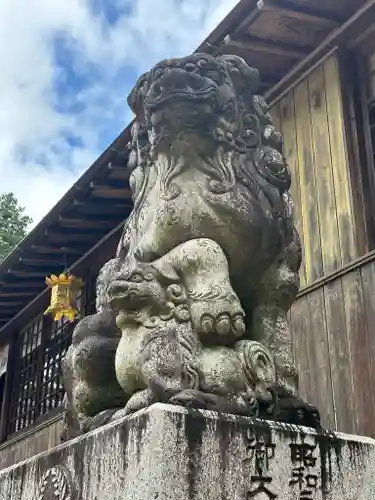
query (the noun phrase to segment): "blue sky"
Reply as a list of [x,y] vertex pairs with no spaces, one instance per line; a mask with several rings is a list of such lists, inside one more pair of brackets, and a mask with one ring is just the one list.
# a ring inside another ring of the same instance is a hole
[[183,56],[195,49],[236,4],[236,0],[0,0],[0,68],[0,171],[1,177],[0,192],[13,191],[36,224],[43,217],[100,153],[113,141],[132,117],[125,100],[137,77],[157,61],[166,57]]

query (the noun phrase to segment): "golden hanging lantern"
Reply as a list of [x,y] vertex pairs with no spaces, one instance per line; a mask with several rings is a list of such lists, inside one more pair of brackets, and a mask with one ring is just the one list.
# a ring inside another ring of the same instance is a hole
[[57,321],[64,317],[72,321],[74,320],[79,313],[77,306],[77,296],[82,284],[82,280],[72,275],[67,271],[66,271],[58,276],[52,274],[51,276],[46,278],[46,284],[51,290],[51,298],[49,307],[44,314],[52,314],[54,320]]

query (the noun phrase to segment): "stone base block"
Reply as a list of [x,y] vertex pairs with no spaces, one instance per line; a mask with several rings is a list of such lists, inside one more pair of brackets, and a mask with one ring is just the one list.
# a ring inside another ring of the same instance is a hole
[[97,430],[0,472],[0,500],[226,500],[295,500],[325,499],[336,500],[375,500],[375,440],[340,434],[318,434],[306,428],[204,411],[193,411],[169,405],[157,404],[150,408]]

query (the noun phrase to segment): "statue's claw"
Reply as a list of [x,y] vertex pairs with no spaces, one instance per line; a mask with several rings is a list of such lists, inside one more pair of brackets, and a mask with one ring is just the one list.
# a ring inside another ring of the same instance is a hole
[[239,338],[243,336],[245,332],[245,324],[243,315],[239,313],[232,315],[228,313],[222,313],[215,317],[213,317],[208,314],[203,314],[201,321],[201,328],[204,333],[216,333],[224,336],[228,335],[232,335],[236,338]]
[[244,395],[235,397],[219,395],[196,390],[187,389],[182,391],[174,396],[169,401],[170,404],[182,406],[194,409],[202,409],[227,413],[240,414],[245,416],[256,417],[258,414],[258,405],[256,399],[247,395],[244,398]]
[[207,301],[195,301],[191,306],[192,319],[198,332],[208,335],[215,334],[225,337],[230,337],[234,339],[239,339],[244,335],[246,330],[243,310],[236,296],[222,299],[220,298],[213,300]]
[[101,412],[93,417],[88,417],[84,418],[81,422],[81,432],[84,433],[91,431],[104,425],[111,421],[113,419],[113,415],[119,410],[116,409],[109,409]]
[[317,429],[321,429],[321,421],[319,412],[316,407],[305,402],[301,398],[292,396],[290,397],[279,397],[274,418],[278,421],[284,421],[290,423],[290,424],[301,425]]
[[123,409],[119,410],[112,416],[112,420],[117,420],[149,406],[157,401],[157,398],[154,392],[150,389],[146,389],[137,392],[132,395]]

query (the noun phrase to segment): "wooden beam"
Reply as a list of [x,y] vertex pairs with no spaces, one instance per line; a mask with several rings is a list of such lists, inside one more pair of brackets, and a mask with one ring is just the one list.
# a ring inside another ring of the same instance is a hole
[[129,171],[124,168],[120,169],[113,169],[109,170],[108,175],[108,179],[112,181],[128,181],[130,176]]
[[309,52],[306,50],[286,44],[272,42],[245,34],[235,34],[233,35],[229,35],[225,38],[225,42],[227,45],[237,47],[246,50],[268,54],[276,55],[293,59],[301,59],[307,56]]
[[322,287],[335,280],[342,277],[371,263],[375,262],[375,249],[365,255],[347,264],[333,272],[324,276],[309,284],[300,289],[297,296],[297,299],[312,292],[317,289]]
[[96,198],[113,199],[131,199],[132,194],[130,188],[118,188],[110,187],[104,184],[99,184],[92,182],[90,184],[91,191],[91,195]]
[[45,284],[44,279],[43,277],[43,280],[37,281],[31,281],[29,282],[25,280],[14,282],[3,283],[1,287],[1,290],[10,288],[11,289],[19,289],[17,288],[26,289],[26,288],[33,289],[40,288],[41,286]]
[[[116,225],[122,220],[124,220],[128,217],[132,210],[133,206],[129,204],[128,205],[120,204],[109,204],[105,203],[103,207],[103,201],[110,201],[101,199],[103,200],[97,200],[96,207],[87,208],[79,210],[79,214],[83,217],[88,220],[93,220],[107,218],[116,221]],[[75,217],[76,215],[73,211],[70,216]]]
[[80,213],[72,212],[69,214],[69,218],[74,220],[79,219],[83,223],[87,221],[91,226],[91,222],[99,221],[99,226],[101,221],[111,226],[111,228],[117,226],[117,224],[128,217],[131,211],[130,207],[125,208],[123,207],[119,208],[115,211],[112,210],[110,211],[101,210],[97,207],[96,211],[91,213]]
[[[118,225],[113,223],[113,219],[97,219],[95,218],[87,220],[78,217],[72,217],[66,218],[62,216],[59,216],[59,224],[65,228],[83,228],[81,229],[90,228],[105,228],[112,229],[113,225]],[[119,222],[117,219],[117,223]]]
[[244,16],[240,22],[236,23],[236,26],[233,32],[241,32],[249,27],[258,18],[260,14],[260,10],[258,6],[259,2],[257,2],[257,6],[253,9],[251,10],[249,14]]
[[45,237],[53,241],[64,242],[77,242],[75,241],[84,242],[90,242],[101,237],[106,233],[101,230],[97,230],[93,229],[86,231],[83,229],[75,231],[75,228],[71,228],[65,231],[63,230],[60,231],[56,230],[45,230]]
[[61,234],[63,237],[68,236],[74,236],[83,234],[86,235],[92,235],[94,236],[103,235],[103,231],[109,230],[112,228],[102,228],[97,226],[95,227],[63,227],[60,225],[57,227],[46,230],[47,235],[54,235]]
[[128,138],[127,142],[123,144],[121,148],[114,148],[112,149],[113,155],[112,153],[110,161],[113,161],[113,159],[125,159],[128,157],[130,149],[131,141],[132,137],[131,136],[131,129],[133,124],[133,120],[128,127]]
[[104,188],[105,189],[125,189],[130,190],[130,188],[129,183],[127,179],[115,179],[111,178],[108,173],[106,177],[96,181],[92,181],[89,186],[93,189],[97,188],[100,189]]
[[131,169],[127,167],[127,161],[123,164],[122,164],[116,160],[114,161],[110,161],[107,166],[109,171],[112,172],[120,172],[125,174],[127,179],[129,178],[132,171]]
[[133,204],[131,199],[120,198],[119,200],[113,199],[102,199],[98,204],[98,200],[89,200],[89,203],[85,200],[75,200],[72,204],[73,208],[77,208],[79,210],[84,214],[89,213],[111,213],[115,212],[119,209],[128,207],[132,208]]
[[20,292],[12,292],[6,293],[0,292],[0,301],[2,298],[17,297],[25,297],[32,296],[35,294],[32,292],[27,292],[24,291]]
[[329,22],[333,25],[338,26],[341,20],[331,18],[330,15],[320,9],[306,8],[299,9],[296,5],[295,9],[293,5],[281,0],[258,0],[257,5],[258,9],[263,12],[270,11],[276,12],[279,15],[283,15],[297,20],[315,22],[318,26],[322,22]]
[[281,6],[274,0],[263,0],[258,3],[260,14],[257,20],[248,29],[249,34],[260,38],[267,39],[292,45],[313,50],[321,41],[325,37],[338,27],[339,25],[336,21],[332,21],[326,18],[316,16],[302,12],[295,11],[291,8],[286,8]]
[[42,266],[53,268],[54,266],[56,267],[60,267],[66,265],[65,261],[61,260],[57,261],[52,259],[47,259],[31,257],[20,257],[19,260],[20,263],[30,266],[37,266],[44,267]]
[[289,72],[272,88],[263,95],[271,107],[278,101],[292,88],[296,85],[299,80],[315,65],[319,63],[326,55],[333,52],[337,47],[349,42],[357,37],[361,32],[365,31],[375,18],[375,0],[368,0],[368,2],[364,5],[349,19],[325,38],[322,43],[305,58],[300,62]]
[[84,251],[88,251],[86,247],[67,247],[59,246],[53,247],[46,245],[39,245],[33,244],[32,246],[31,244],[31,249],[38,253],[47,255],[52,254],[81,255]]
[[114,161],[115,162],[109,162],[107,166],[109,171],[114,172],[122,172],[127,173],[127,174],[128,179],[130,175],[132,170],[129,168],[127,168],[127,164],[126,163],[122,164],[118,162]]
[[14,317],[17,312],[18,311],[12,311],[12,312],[4,314],[3,315],[0,311],[2,321],[9,321]]
[[248,15],[243,17],[242,21],[238,22],[232,32],[233,33],[239,33],[248,30],[252,25],[256,23],[257,19],[266,11],[273,12],[279,15],[283,15],[289,17],[293,17],[302,21],[309,22],[314,21],[318,23],[330,21],[338,26],[342,20],[332,16],[327,12],[312,8],[300,8],[282,0],[258,0],[257,5]]
[[34,271],[30,271],[18,269],[10,269],[12,270],[8,270],[8,274],[14,276],[22,277],[27,278],[44,278],[46,271],[44,270],[38,271],[40,272]]
[[24,302],[9,302],[11,303],[1,302],[0,300],[0,309],[3,308],[16,308],[21,306],[22,307],[25,305]]
[[73,234],[53,233],[49,233],[48,236],[51,240],[58,242],[70,243],[74,244],[75,242],[86,243],[86,252],[88,247],[94,243],[97,239],[103,236],[103,231],[100,235],[98,234],[87,233]]
[[122,189],[109,189],[104,188],[102,189],[96,188],[96,189],[92,191],[92,195],[94,198],[101,199],[110,199],[118,201],[122,199],[126,200],[130,200],[131,192],[130,190]]
[[341,24],[347,19],[348,15],[341,7],[340,4],[337,4],[337,10],[330,8],[317,8],[314,6],[315,2],[308,1],[304,0],[296,2],[293,0],[277,0],[276,2],[278,7],[288,10],[292,9],[295,12],[303,13],[307,14],[316,18],[325,19]]

